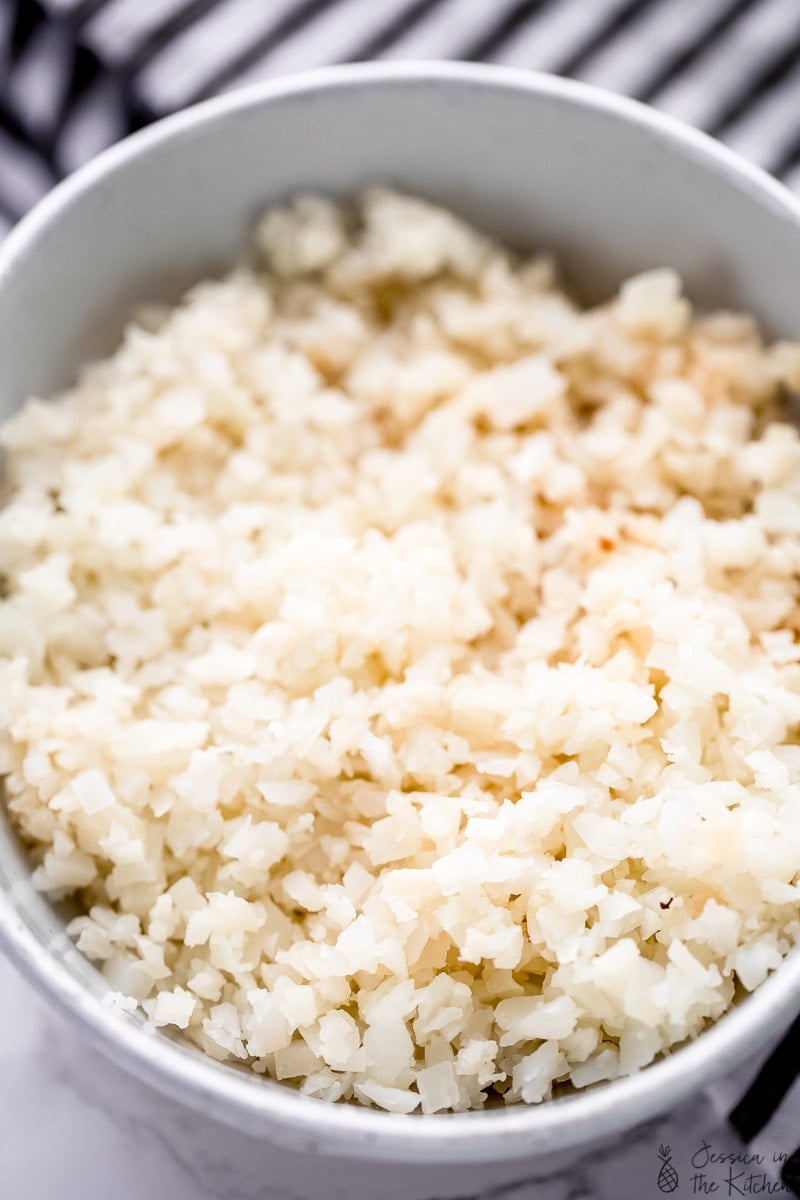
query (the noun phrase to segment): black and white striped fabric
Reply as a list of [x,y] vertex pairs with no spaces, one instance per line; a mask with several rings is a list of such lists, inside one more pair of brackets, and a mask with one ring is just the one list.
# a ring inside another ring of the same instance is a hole
[[789,1153],[800,1137],[800,1018],[798,1018],[776,1048],[772,1052],[742,1095],[736,1097],[728,1115],[729,1121],[740,1137],[755,1152],[761,1152],[765,1161],[775,1163],[787,1156],[780,1173],[783,1184],[794,1196],[800,1196],[800,1147]]
[[712,133],[800,190],[800,2],[796,0],[0,0],[0,232],[22,214],[53,182],[128,131],[189,103],[255,80],[328,63],[370,59],[447,58],[498,62],[568,75],[643,99]]
[[[495,62],[570,76],[644,100],[717,136],[800,192],[800,0],[0,0],[0,235],[58,179],[131,130],[193,102],[250,82],[324,64],[371,59],[455,59]],[[723,1105],[740,1137],[754,1148],[787,1155],[800,1138],[800,1026],[798,1021],[743,1094],[726,1097]],[[800,1197],[800,1149],[783,1164],[783,1186]]]

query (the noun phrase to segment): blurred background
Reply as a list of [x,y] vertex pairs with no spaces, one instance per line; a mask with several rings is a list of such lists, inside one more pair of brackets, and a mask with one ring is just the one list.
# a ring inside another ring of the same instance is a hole
[[456,59],[500,63],[573,77],[644,100],[717,136],[800,191],[800,0],[0,0],[0,235],[60,178],[126,133],[190,103],[259,80],[325,64],[374,59]]

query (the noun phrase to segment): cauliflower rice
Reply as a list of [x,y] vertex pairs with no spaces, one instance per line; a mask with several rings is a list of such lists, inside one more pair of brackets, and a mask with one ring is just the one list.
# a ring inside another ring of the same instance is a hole
[[314,196],[268,213],[257,230],[262,267],[198,286],[173,311],[148,310],[116,351],[52,404],[33,399],[2,429],[9,474],[0,522],[2,727],[0,758],[10,812],[33,854],[37,887],[80,905],[69,931],[105,974],[111,1000],[187,1037],[216,1059],[235,1061],[331,1101],[347,1097],[399,1113],[478,1109],[491,1097],[528,1102],[633,1072],[701,1029],[781,963],[800,933],[800,441],[780,405],[800,380],[800,345],[765,345],[747,316],[694,316],[673,272],[655,269],[628,281],[609,304],[581,312],[556,285],[549,260],[514,256],[439,208],[384,190],[369,190],[352,213]]

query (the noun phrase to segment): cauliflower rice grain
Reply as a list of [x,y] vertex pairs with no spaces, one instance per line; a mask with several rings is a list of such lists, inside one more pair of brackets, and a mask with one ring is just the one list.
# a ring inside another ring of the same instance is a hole
[[5,506],[0,510],[2,727],[0,758],[9,808],[35,859],[35,884],[55,898],[74,895],[83,911],[69,931],[108,979],[110,1004],[142,1008],[154,1025],[180,1031],[216,1059],[239,1062],[329,1101],[348,1098],[401,1113],[477,1109],[491,1096],[537,1104],[562,1083],[580,1087],[636,1071],[713,1020],[781,963],[800,933],[800,438],[780,414],[786,392],[800,387],[800,345],[764,345],[750,319],[726,313],[695,317],[672,271],[653,270],[628,281],[610,304],[582,312],[558,288],[548,259],[515,257],[440,208],[377,188],[364,194],[354,215],[317,196],[268,213],[257,230],[262,267],[198,286],[173,311],[150,310],[111,359],[94,365],[54,404],[32,400],[1,430],[9,461]]

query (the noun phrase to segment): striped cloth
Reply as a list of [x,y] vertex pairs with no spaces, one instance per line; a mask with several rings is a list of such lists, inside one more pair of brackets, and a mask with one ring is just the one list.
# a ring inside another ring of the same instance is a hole
[[[370,59],[455,59],[492,62],[547,71],[600,85],[650,103],[717,136],[800,192],[800,0],[0,0],[0,235],[58,179],[131,130],[193,102],[247,83],[308,67]],[[721,1085],[715,1094],[720,1109],[750,1148],[772,1161],[789,1152],[800,1137],[800,1020],[752,1079]],[[783,1187],[800,1196],[800,1149],[782,1165]]]
[[245,83],[323,64],[369,59],[449,58],[502,63],[568,75],[639,98],[711,132],[800,191],[800,3],[796,0],[0,0],[0,231],[12,223],[57,179],[127,132],[187,104]]

